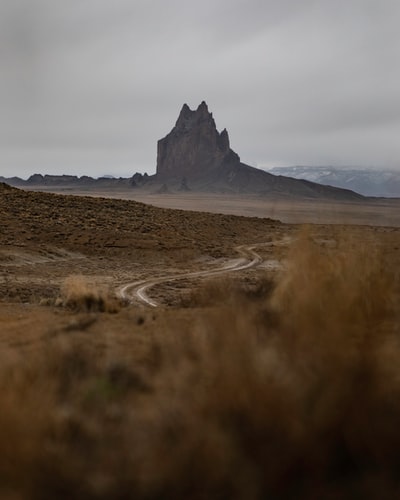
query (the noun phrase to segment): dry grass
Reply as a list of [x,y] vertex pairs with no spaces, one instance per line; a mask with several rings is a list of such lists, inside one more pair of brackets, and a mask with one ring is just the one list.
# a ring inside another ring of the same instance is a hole
[[244,302],[258,302],[265,301],[270,295],[274,288],[274,283],[270,276],[266,273],[258,272],[258,276],[250,280],[243,281],[229,277],[209,279],[191,289],[187,295],[183,295],[181,299],[181,307],[210,307],[216,305],[222,305],[234,307],[239,303]]
[[115,297],[113,297],[110,291],[102,288],[95,284],[89,281],[86,277],[77,275],[67,277],[61,289],[61,304],[75,312],[109,312],[113,313],[118,312],[119,305]]
[[[228,306],[201,310],[189,335],[183,337],[177,323],[175,331],[157,331],[142,360],[132,364],[125,353],[113,351],[112,356],[97,355],[87,334],[56,336],[26,359],[15,353],[4,353],[0,369],[1,402],[0,425],[0,497],[5,498],[87,498],[198,499],[399,498],[400,397],[399,276],[386,260],[386,249],[362,247],[347,237],[335,248],[317,246],[308,234],[304,234],[293,248],[287,269],[273,290],[267,287],[255,300],[234,298]],[[80,284],[76,295],[71,283],[65,296],[86,296]]]

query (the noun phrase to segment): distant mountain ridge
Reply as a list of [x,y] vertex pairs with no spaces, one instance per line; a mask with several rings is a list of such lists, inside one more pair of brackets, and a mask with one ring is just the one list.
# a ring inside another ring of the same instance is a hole
[[125,187],[129,188],[137,185],[135,180],[137,176],[144,181],[148,178],[147,174],[136,174],[130,178],[115,178],[111,176],[107,176],[96,178],[84,175],[79,177],[75,175],[52,175],[32,174],[26,181],[18,177],[7,178],[0,176],[0,181],[16,187],[37,187],[37,186],[66,188],[71,187],[71,188],[76,187],[88,188],[92,187],[99,188],[103,187],[106,188]]
[[315,167],[307,166],[293,166],[289,167],[275,167],[267,170],[272,174],[288,176],[297,179],[303,179],[315,182],[353,190],[365,196],[384,197],[400,197],[400,171],[361,168],[347,167],[319,166]]

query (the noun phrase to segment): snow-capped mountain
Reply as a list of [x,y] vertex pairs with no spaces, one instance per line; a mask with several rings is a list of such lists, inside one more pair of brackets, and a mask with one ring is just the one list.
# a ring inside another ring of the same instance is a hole
[[319,167],[303,166],[294,166],[290,167],[274,167],[267,170],[274,175],[282,175],[298,179],[304,179],[325,185],[329,185],[352,190],[366,196],[385,197],[400,197],[400,171],[391,170],[387,170],[347,167],[337,167],[323,166]]

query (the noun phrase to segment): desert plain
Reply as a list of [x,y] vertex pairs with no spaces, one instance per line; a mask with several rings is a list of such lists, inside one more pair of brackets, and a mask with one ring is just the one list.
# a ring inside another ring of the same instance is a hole
[[123,191],[51,193],[16,189],[0,184],[0,382],[1,386],[0,441],[0,496],[5,499],[102,498],[222,498],[397,498],[400,491],[399,471],[400,365],[400,337],[399,320],[400,208],[398,200],[371,199],[355,203],[263,198],[252,196],[188,193],[160,195]]

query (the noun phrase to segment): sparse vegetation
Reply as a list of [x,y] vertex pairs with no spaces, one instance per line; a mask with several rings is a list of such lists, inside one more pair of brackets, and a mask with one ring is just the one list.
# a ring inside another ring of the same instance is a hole
[[117,312],[119,307],[116,298],[112,296],[111,292],[103,289],[97,285],[88,281],[88,279],[83,276],[70,276],[65,281],[61,290],[61,300],[60,304],[76,312]]
[[[365,240],[343,236],[337,245],[319,244],[306,231],[290,249],[286,268],[271,286],[259,287],[255,298],[224,282],[204,289],[220,297],[234,291],[231,299],[211,308],[200,294],[200,314],[193,294],[192,309],[167,312],[140,314],[124,310],[111,321],[107,315],[80,331],[79,321],[72,336],[67,328],[41,342],[32,350],[2,349],[0,369],[0,444],[0,497],[5,498],[43,499],[58,498],[106,499],[113,498],[171,499],[360,498],[397,499],[399,491],[400,347],[400,280],[394,258],[393,242],[365,245]],[[74,278],[67,284],[64,294],[73,304],[86,304],[86,297],[99,306],[98,294],[86,283]],[[120,324],[129,324],[125,338],[133,339],[130,350],[118,344]]]
[[182,297],[181,302],[181,307],[210,307],[216,304],[220,306],[233,306],[242,302],[265,302],[272,292],[274,287],[274,282],[269,274],[260,271],[252,280],[240,280],[237,276],[236,278],[230,277],[209,279],[199,285],[193,287],[190,292]]
[[[400,329],[399,228],[315,226],[298,236],[296,227],[268,220],[159,209],[133,202],[23,192],[0,187],[0,452],[0,499],[85,498],[193,499],[398,498],[398,463],[400,403]],[[199,282],[189,272],[224,266],[228,259],[239,258],[233,248],[263,242],[257,249],[265,261],[283,263],[281,272],[267,267],[241,270],[228,278]],[[150,292],[163,307],[156,309],[116,304],[114,294],[121,286],[159,276],[175,275],[189,271],[187,278],[160,281]]]

